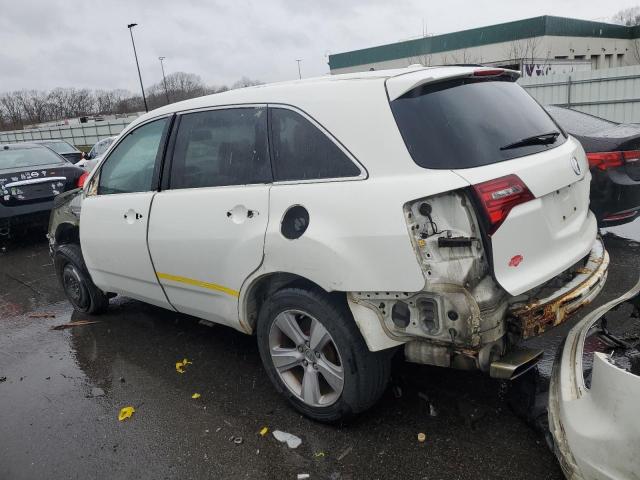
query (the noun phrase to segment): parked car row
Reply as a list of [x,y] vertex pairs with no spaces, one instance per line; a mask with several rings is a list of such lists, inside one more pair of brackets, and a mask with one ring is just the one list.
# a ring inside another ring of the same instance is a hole
[[16,227],[23,227],[47,225],[55,196],[66,191],[79,188],[83,178],[95,165],[116,137],[108,137],[97,142],[86,156],[65,140],[52,140],[7,144],[0,144],[0,238],[9,236]]
[[[81,168],[65,174],[65,189],[55,190],[48,180],[25,184],[47,185],[58,194],[51,216],[48,235],[58,277],[72,305],[80,312],[96,314],[108,308],[109,298],[119,294],[255,334],[265,369],[275,388],[303,414],[321,421],[335,421],[362,411],[375,403],[387,385],[391,355],[401,349],[409,362],[482,371],[496,378],[513,379],[534,366],[543,352],[520,348],[518,344],[563,322],[599,294],[607,278],[609,257],[598,235],[598,226],[634,220],[640,209],[637,145],[632,126],[621,126],[550,106],[546,112],[516,82],[519,73],[503,69],[457,66],[376,71],[240,89],[165,106],[136,119],[119,137],[98,142]],[[9,198],[19,195],[5,179]],[[607,189],[601,198],[594,188]]]
[[37,223],[47,223],[56,195],[78,188],[82,177],[88,175],[85,170],[75,166],[62,156],[44,145],[23,143],[0,145],[0,236],[8,236],[14,228],[27,226]]

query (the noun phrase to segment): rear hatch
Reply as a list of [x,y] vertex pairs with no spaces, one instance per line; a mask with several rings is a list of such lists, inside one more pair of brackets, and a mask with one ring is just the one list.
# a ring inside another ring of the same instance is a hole
[[31,148],[14,148],[0,151],[0,204],[8,207],[52,200],[58,194],[75,187],[78,179],[84,171],[75,167],[44,147],[33,147]]
[[450,169],[469,183],[468,191],[475,204],[475,210],[484,228],[482,234],[497,282],[510,294],[518,295],[547,281],[573,265],[589,253],[597,234],[595,217],[589,211],[590,174],[586,157],[579,143],[566,135],[543,109],[520,87],[514,83],[513,73],[486,69],[470,70],[465,75],[422,84],[398,96],[390,95],[392,111],[411,156],[419,166],[429,169]]

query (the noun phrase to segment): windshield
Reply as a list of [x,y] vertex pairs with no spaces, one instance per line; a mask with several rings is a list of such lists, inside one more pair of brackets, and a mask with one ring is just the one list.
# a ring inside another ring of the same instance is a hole
[[[406,145],[414,161],[421,167],[433,169],[462,169],[486,165],[528,155],[556,147],[566,140],[560,129],[542,107],[521,87],[509,81],[489,81],[466,78],[452,80],[419,87],[391,102],[391,108]],[[530,141],[534,137],[546,136],[544,141]]]
[[33,146],[31,147],[12,148],[6,149],[0,149],[0,169],[17,169],[25,167],[32,167],[49,164],[58,164],[66,162],[57,155],[45,147],[39,147]]
[[113,142],[115,138],[108,138],[100,141],[95,144],[92,149],[90,153],[90,158],[94,158],[103,154]]
[[42,142],[42,144],[50,148],[59,154],[66,154],[75,153],[78,151],[73,146],[68,143],[63,141],[57,142]]

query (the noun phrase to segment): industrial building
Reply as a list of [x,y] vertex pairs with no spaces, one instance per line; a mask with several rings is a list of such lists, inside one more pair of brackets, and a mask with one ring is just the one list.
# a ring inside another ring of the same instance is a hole
[[469,63],[478,63],[521,70],[523,77],[536,77],[634,65],[640,64],[640,26],[630,27],[606,23],[550,16],[542,16],[527,19],[450,33],[419,38],[401,42],[330,55],[329,66],[332,74],[403,67],[413,64],[434,65]]

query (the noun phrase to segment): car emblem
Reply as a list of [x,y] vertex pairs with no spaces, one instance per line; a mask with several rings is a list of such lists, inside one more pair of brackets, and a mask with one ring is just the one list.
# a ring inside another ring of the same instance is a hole
[[512,257],[509,263],[509,266],[512,267],[518,267],[519,265],[523,260],[524,259],[522,255],[517,255],[513,257]]
[[580,176],[582,172],[580,164],[577,158],[574,156],[573,158],[572,156],[571,163],[572,167],[576,175]]

